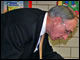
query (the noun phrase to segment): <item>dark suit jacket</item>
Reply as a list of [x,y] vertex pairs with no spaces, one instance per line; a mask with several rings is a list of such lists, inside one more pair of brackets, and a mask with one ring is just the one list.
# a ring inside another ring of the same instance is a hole
[[[43,11],[38,9],[29,8],[25,8],[23,9],[18,9],[11,11],[8,12],[4,14],[1,14],[1,58],[4,59],[8,58],[9,59],[20,59],[20,58],[22,59],[31,58],[32,55],[38,41],[39,35],[41,30],[43,19],[45,15],[45,12],[47,11]],[[43,56],[44,58],[48,56],[50,55],[48,54],[52,54],[52,49],[50,45],[49,44],[48,39],[46,39],[44,40],[43,49]],[[45,38],[47,38],[46,36]]]

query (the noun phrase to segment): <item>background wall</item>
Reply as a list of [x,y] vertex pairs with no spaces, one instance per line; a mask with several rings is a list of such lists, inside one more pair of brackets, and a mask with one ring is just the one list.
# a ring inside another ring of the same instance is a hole
[[[54,51],[56,51],[66,59],[79,59],[79,21],[77,27],[71,36],[68,36],[70,37],[66,40],[59,40],[53,41],[49,38],[50,45],[52,46]],[[56,6],[56,1],[32,1],[32,8],[37,8],[47,11],[52,7]]]
[[[75,30],[71,36],[68,36],[70,37],[66,40],[59,40],[53,41],[49,38],[50,45],[53,47],[54,51],[56,51],[65,58],[68,59],[78,59],[79,57],[79,21],[78,24]],[[56,6],[56,1],[32,1],[32,8],[37,8],[47,11],[52,7]],[[5,3],[1,1],[1,13],[3,13],[3,3]],[[25,0],[24,5],[27,9],[26,5],[27,6],[26,2]]]
[[[1,1],[1,14],[4,13],[4,1]],[[28,8],[29,3],[27,2],[29,1],[23,1],[23,4],[24,8]]]
[[4,6],[4,2],[2,0],[1,2],[1,13],[3,13]]

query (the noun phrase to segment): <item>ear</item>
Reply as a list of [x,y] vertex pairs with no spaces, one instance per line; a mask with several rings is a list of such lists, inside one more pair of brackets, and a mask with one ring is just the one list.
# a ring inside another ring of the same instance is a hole
[[60,17],[56,17],[56,21],[59,22],[63,21],[62,20],[62,18]]
[[60,17],[55,17],[54,23],[56,24],[60,24],[58,23],[62,22],[62,18]]

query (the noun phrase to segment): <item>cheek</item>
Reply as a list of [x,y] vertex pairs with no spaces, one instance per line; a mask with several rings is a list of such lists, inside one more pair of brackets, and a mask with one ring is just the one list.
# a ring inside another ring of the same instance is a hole
[[62,36],[64,33],[64,27],[60,26],[62,27],[58,26],[55,26],[55,28],[51,28],[50,30],[50,34],[49,34],[52,40],[53,38],[54,40],[54,38]]
[[61,29],[53,29],[55,30],[51,32],[51,37],[58,37],[63,35],[64,33],[65,32]]
[[60,35],[64,33],[65,29],[62,27],[58,27],[60,28],[56,28],[55,27],[54,32],[57,36],[59,34]]

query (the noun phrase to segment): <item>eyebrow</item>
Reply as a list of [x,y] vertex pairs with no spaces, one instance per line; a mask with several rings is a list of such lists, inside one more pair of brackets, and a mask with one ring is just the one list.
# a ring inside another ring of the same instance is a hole
[[[66,30],[66,32],[70,32],[71,35],[72,33],[72,31],[71,30],[67,30],[66,27],[65,28]],[[65,26],[65,23],[64,25]]]

